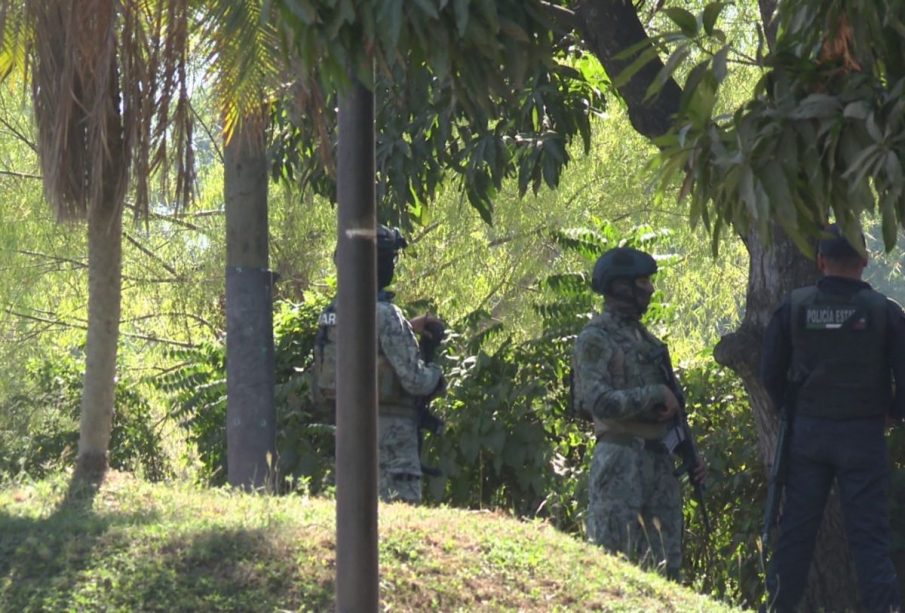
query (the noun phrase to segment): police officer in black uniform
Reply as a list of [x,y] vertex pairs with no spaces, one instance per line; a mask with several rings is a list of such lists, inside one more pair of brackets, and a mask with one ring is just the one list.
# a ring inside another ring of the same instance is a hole
[[905,316],[901,307],[860,279],[867,262],[863,249],[854,249],[835,224],[828,226],[818,245],[817,263],[824,276],[816,285],[794,290],[773,315],[765,333],[760,376],[776,408],[781,410],[791,403],[794,415],[789,453],[789,471],[777,545],[767,578],[771,610],[793,611],[803,595],[824,506],[834,480],[838,487],[848,540],[854,558],[863,607],[869,611],[899,611],[901,602],[895,570],[890,558],[890,532],[887,507],[889,472],[884,430],[887,420],[905,418]]

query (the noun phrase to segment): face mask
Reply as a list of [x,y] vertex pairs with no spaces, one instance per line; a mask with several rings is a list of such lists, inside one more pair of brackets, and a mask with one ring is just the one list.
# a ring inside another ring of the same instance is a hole
[[608,305],[617,311],[633,317],[640,318],[648,310],[653,293],[651,289],[643,288],[636,285],[633,279],[617,279],[610,285],[610,291],[606,296]]
[[395,268],[396,254],[391,252],[378,251],[377,258],[377,276],[378,290],[388,286],[392,283]]

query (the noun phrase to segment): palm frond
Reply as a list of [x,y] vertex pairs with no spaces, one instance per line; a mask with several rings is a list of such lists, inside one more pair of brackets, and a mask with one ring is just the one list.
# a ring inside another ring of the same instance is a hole
[[287,82],[285,66],[279,59],[284,56],[279,51],[283,46],[273,11],[268,8],[270,3],[255,0],[244,2],[222,0],[209,2],[201,21],[202,39],[207,41],[206,55],[221,108],[225,136],[228,141],[240,120],[250,117],[260,118],[269,105],[269,99],[282,88],[281,83]]
[[189,0],[84,0],[69,2],[47,2],[40,0],[5,0],[0,3],[0,80],[19,73],[30,81],[45,195],[61,220],[81,219],[96,209],[120,211],[133,178],[137,214],[148,215],[149,178],[158,172],[165,192],[171,184],[178,204],[185,205],[192,197],[194,162],[192,146],[193,118],[189,108],[186,71],[189,55]]

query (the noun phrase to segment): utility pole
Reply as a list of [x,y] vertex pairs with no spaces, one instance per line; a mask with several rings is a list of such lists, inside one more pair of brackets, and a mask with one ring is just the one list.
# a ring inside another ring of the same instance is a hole
[[336,465],[336,611],[343,613],[377,612],[379,607],[377,500],[378,463],[377,428],[376,231],[374,94],[353,77],[352,85],[341,94],[339,106],[339,134],[337,182],[338,217],[337,264],[338,268],[337,325]]

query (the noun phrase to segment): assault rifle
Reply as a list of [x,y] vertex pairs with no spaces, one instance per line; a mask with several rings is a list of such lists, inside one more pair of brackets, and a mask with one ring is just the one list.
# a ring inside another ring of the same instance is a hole
[[[431,412],[430,405],[434,397],[434,395],[420,397],[418,404],[418,453],[420,458],[422,449],[425,430],[437,435],[442,433],[444,426],[444,421]],[[422,358],[427,364],[434,360],[436,351],[446,334],[442,324],[427,323],[425,333],[421,337],[419,343],[419,350]],[[441,476],[442,472],[439,468],[427,466],[422,463],[421,469],[424,474],[433,477]]]
[[695,442],[687,420],[684,395],[676,379],[667,348],[664,346],[657,358],[667,386],[679,402],[679,409],[673,418],[673,422],[661,441],[671,454],[679,458],[681,463],[674,473],[676,477],[687,474],[693,489],[701,519],[707,534],[711,533],[711,527],[704,500],[704,483],[695,479],[694,470],[698,464],[700,459]]

